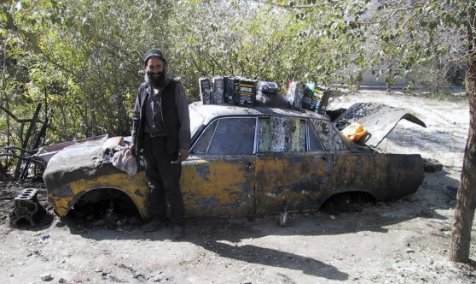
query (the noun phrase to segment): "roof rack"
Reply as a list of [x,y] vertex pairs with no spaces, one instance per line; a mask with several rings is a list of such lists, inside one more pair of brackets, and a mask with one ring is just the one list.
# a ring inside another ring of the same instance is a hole
[[199,82],[200,98],[203,104],[232,105],[249,107],[262,106],[284,108],[289,108],[302,111],[305,109],[323,114],[325,113],[329,98],[332,94],[331,90],[324,86],[314,82],[304,82],[290,81],[285,95],[279,92],[280,88],[276,82],[250,79],[241,77],[215,76],[211,80],[206,77],[199,78]]

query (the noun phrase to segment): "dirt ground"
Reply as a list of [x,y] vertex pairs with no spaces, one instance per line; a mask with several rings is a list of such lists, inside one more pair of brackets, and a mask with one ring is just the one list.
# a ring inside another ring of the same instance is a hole
[[[424,182],[416,193],[394,202],[364,205],[362,212],[333,214],[321,212],[291,215],[288,227],[277,227],[277,216],[269,216],[249,221],[242,219],[189,219],[186,225],[187,237],[181,241],[171,241],[172,227],[153,233],[145,233],[137,226],[109,228],[103,225],[87,226],[65,222],[55,217],[52,222],[27,229],[9,227],[8,213],[13,204],[11,198],[24,184],[3,184],[0,193],[0,283],[132,283],[334,283],[343,282],[366,283],[476,283],[476,273],[471,266],[449,263],[448,255],[455,202],[445,191],[447,186],[458,187],[469,120],[468,106],[463,96],[433,98],[413,95],[387,94],[374,90],[332,98],[331,108],[347,107],[353,102],[383,102],[392,106],[405,107],[427,123],[427,129],[402,121],[380,146],[382,150],[404,153],[420,153],[423,157],[439,160],[444,170],[425,174]],[[476,250],[472,245],[471,256],[475,257]],[[473,228],[473,245],[476,237],[476,232]],[[44,192],[40,192],[40,199],[44,200]]]

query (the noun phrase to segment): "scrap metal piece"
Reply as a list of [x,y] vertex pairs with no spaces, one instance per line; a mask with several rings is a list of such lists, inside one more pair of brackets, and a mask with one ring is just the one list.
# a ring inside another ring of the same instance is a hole
[[281,211],[279,215],[278,224],[278,226],[284,227],[287,225],[288,219],[288,205],[286,200],[284,200],[282,206]]
[[402,118],[426,128],[426,124],[415,116],[409,113],[404,109],[391,107],[383,104],[373,103],[356,103],[350,107],[333,122],[337,128],[341,130],[353,122],[357,122],[365,126],[369,134],[365,142],[366,145],[375,149],[380,143],[395,127]]
[[15,206],[13,210],[10,215],[10,226],[19,226],[20,224],[27,223],[31,226],[36,225],[41,217],[46,211],[41,204],[39,204],[37,196],[38,192],[38,189],[32,188],[25,188],[14,200]]

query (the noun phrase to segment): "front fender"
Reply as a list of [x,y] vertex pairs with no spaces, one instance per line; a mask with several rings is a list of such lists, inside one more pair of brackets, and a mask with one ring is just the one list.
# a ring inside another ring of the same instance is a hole
[[108,189],[114,189],[125,193],[131,200],[133,202],[142,218],[145,219],[149,217],[148,208],[148,199],[149,193],[144,172],[140,172],[132,177],[124,173],[116,173],[88,179],[81,179],[70,183],[66,185],[56,187],[48,190],[48,197],[50,204],[52,204],[56,213],[61,217],[65,217],[68,213],[82,196],[87,193],[95,190]]

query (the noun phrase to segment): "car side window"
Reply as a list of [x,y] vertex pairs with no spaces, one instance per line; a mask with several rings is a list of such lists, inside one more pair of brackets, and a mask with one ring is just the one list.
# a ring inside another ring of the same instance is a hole
[[272,117],[263,117],[259,119],[259,129],[258,152],[266,153],[267,152],[303,152],[306,148],[306,124],[305,120],[299,118],[271,116]]
[[199,139],[192,150],[192,154],[221,155],[252,155],[254,152],[254,144],[256,124],[256,118],[250,117],[231,117],[218,119],[212,122]]
[[323,146],[325,150],[330,151],[341,151],[348,150],[349,148],[340,135],[337,129],[333,127],[330,121],[323,120],[317,119],[311,119],[311,123],[318,137],[319,141],[321,141]]
[[324,149],[320,142],[314,129],[310,123],[309,123],[307,128],[308,130],[309,144],[308,151],[323,151]]
[[193,148],[191,152],[193,154],[206,154],[210,144],[211,138],[212,138],[215,131],[218,120],[215,120],[206,128],[201,136]]

